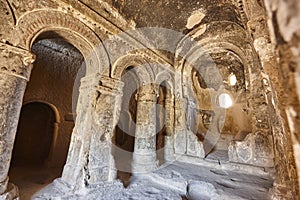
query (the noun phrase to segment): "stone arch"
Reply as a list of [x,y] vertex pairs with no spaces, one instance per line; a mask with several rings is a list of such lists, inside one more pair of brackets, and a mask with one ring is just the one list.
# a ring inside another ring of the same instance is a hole
[[187,58],[199,52],[199,50],[201,50],[201,54],[200,55],[206,54],[207,53],[214,49],[221,49],[229,51],[232,51],[242,62],[245,66],[246,68],[249,62],[249,55],[248,57],[246,51],[242,49],[234,44],[226,42],[217,42],[203,41],[199,41],[198,43],[197,41],[197,46],[192,47],[188,52],[187,54],[186,54],[182,57],[181,58],[177,57],[176,60],[178,63],[181,59],[182,60],[184,61],[179,65],[174,66],[176,67],[177,71],[182,71],[182,67],[183,68],[185,63],[186,63]]
[[131,82],[134,83],[134,86],[138,87],[140,83],[140,78],[136,76],[136,74],[132,71],[128,71],[126,75],[131,78]]
[[[199,104],[196,94],[192,92],[188,92],[191,88],[186,87],[192,84],[189,77],[192,71],[194,65],[199,57],[203,56],[209,60],[214,61],[209,55],[210,52],[219,51],[227,51],[233,53],[234,57],[240,62],[241,62],[244,68],[245,81],[246,85],[250,82],[250,78],[251,70],[253,66],[253,54],[249,53],[249,47],[245,45],[239,46],[228,41],[218,41],[205,38],[201,40],[191,43],[187,40],[187,44],[182,43],[178,47],[176,52],[175,63],[175,69],[177,73],[181,75],[177,82],[181,84],[182,88],[177,88],[176,93],[182,98],[186,96],[189,101],[192,100],[192,101],[196,100],[198,104],[196,108],[202,110],[215,110],[217,114],[215,115],[220,116],[214,119],[211,124],[217,124],[216,128],[212,125],[207,128],[212,133],[217,133],[224,125],[225,119],[221,118],[218,120],[219,117],[222,116],[225,110],[219,108],[217,100],[218,96],[222,90],[215,91],[207,90],[202,92],[211,94],[206,96],[210,98],[211,105],[204,106],[202,105],[198,108]],[[207,141],[214,143],[216,142],[214,134],[209,134],[207,138],[203,141],[204,149],[208,149],[212,148],[208,145],[206,145]],[[250,93],[250,91],[246,86],[246,93]],[[204,101],[210,101],[208,99]],[[195,98],[194,100],[191,98]]]
[[50,107],[54,113],[55,115],[55,124],[54,129],[52,142],[50,151],[48,159],[49,159],[50,162],[53,158],[53,152],[55,148],[58,136],[59,130],[59,125],[61,122],[61,117],[58,108],[53,104],[43,100],[36,100],[32,99],[24,102],[22,106],[24,106],[31,103],[42,103]]
[[[181,48],[178,48],[178,51],[176,51],[175,64],[175,68],[176,72],[180,73],[181,75],[185,73],[189,73],[189,70],[191,70],[191,63],[188,62],[190,57],[191,59],[194,55],[194,59],[195,58],[208,54],[213,50],[218,50],[231,52],[243,65],[244,67],[245,83],[250,82],[250,75],[251,69],[253,66],[253,62],[250,62],[254,60],[255,56],[247,51],[247,48],[246,50],[241,48],[234,44],[228,42],[214,41],[206,40],[202,40],[197,42],[197,44],[192,46],[188,52],[184,55],[180,55],[180,52]],[[182,85],[186,84],[186,82],[181,76],[180,80]],[[248,91],[247,85],[246,83],[246,88]]]
[[32,100],[28,100],[24,102],[22,106],[24,106],[31,103],[42,103],[47,105],[52,109],[55,114],[55,121],[56,123],[60,123],[61,122],[61,118],[58,108],[53,104],[43,100],[39,100],[31,99]]
[[157,74],[155,79],[155,83],[159,85],[163,83],[165,81],[168,85],[170,88],[172,93],[174,93],[175,84],[174,75],[172,75],[172,73],[168,71],[163,71]]
[[178,67],[182,67],[182,62],[184,61],[193,53],[200,50],[204,53],[208,50],[212,48],[221,48],[226,49],[235,53],[242,61],[246,68],[249,62],[249,58],[251,59],[252,55],[249,56],[247,49],[251,48],[248,44],[242,43],[238,43],[231,38],[225,35],[223,39],[215,39],[210,36],[215,34],[211,30],[207,30],[207,25],[215,26],[220,24],[220,28],[217,28],[225,33],[229,30],[220,29],[221,27],[232,26],[236,32],[236,37],[243,38],[247,37],[245,29],[239,25],[235,23],[227,21],[216,21],[208,24],[203,25],[191,30],[191,31],[178,42],[175,53],[175,69],[178,69]]
[[149,61],[142,57],[143,56],[133,54],[129,54],[121,57],[113,64],[111,76],[113,77],[111,78],[121,79],[123,73],[128,67],[133,66],[136,71],[137,74],[141,85],[145,84],[149,84],[154,82],[154,74],[152,69],[151,68]]
[[[190,99],[194,98],[194,100],[197,99],[195,91],[191,88],[184,88],[185,86],[189,86],[191,83],[195,88],[199,87],[197,86],[193,77],[190,78],[189,76],[192,75],[193,65],[187,61],[189,57],[196,58],[204,55],[209,55],[209,53],[218,51],[220,52],[224,51],[225,52],[231,52],[236,59],[243,64],[244,70],[244,79],[246,85],[246,89],[245,94],[250,96],[250,91],[249,87],[247,83],[250,83],[250,74],[253,64],[251,63],[252,57],[250,58],[248,54],[242,49],[233,44],[225,42],[217,42],[211,43],[207,42],[209,43],[204,43],[204,45],[200,45],[200,55],[197,46],[191,49],[185,57],[183,57],[181,62],[177,69],[181,74],[186,74],[187,76],[181,76],[181,81],[183,88],[181,92],[182,97],[189,96]],[[211,104],[207,107],[210,107],[219,110],[218,101],[217,97],[224,92],[223,89],[217,91],[209,90],[202,90],[209,93]],[[218,73],[218,69],[216,69],[216,76],[220,75]],[[198,101],[197,107],[200,105]],[[211,61],[214,60],[210,57]],[[220,82],[224,80],[220,79]],[[221,76],[218,77],[221,78]]]
[[40,35],[45,34],[44,36],[46,39],[49,35],[46,34],[50,32],[52,37],[61,37],[68,42],[77,48],[83,55],[87,64],[87,74],[101,72],[104,70],[99,68],[100,66],[103,68],[110,66],[109,59],[107,52],[105,48],[102,44],[101,40],[93,30],[78,19],[68,14],[59,11],[53,10],[37,10],[24,15],[18,20],[17,25],[17,31],[20,36],[18,46],[24,49],[30,50],[33,44]]
[[[13,12],[12,8],[9,2],[10,1],[1,1],[0,4],[0,10],[1,10],[0,14],[2,21],[1,19],[0,25],[3,26],[11,27],[15,24],[15,20],[16,20],[14,15]],[[3,30],[5,30],[4,28]]]
[[[43,150],[43,162],[45,161],[49,162],[52,158],[53,148],[55,145],[58,132],[58,123],[60,123],[60,116],[58,110],[55,105],[45,101],[39,100],[31,100],[25,102],[22,106],[22,110],[20,118],[21,119],[18,126],[18,133],[15,138],[17,138],[14,144],[15,148],[16,148],[15,155],[22,154],[20,150],[25,150],[24,147],[30,147],[29,152],[35,152],[36,150],[32,144],[36,144],[40,143],[45,145],[40,145],[36,148],[47,148]],[[28,126],[28,120],[32,121],[36,126]],[[30,138],[30,141],[34,142],[26,142],[25,138]],[[38,140],[34,139],[39,135],[41,135]],[[28,156],[28,151],[22,156]],[[28,127],[35,127],[33,129]],[[47,113],[44,111],[47,110]],[[46,140],[45,142],[44,137]]]

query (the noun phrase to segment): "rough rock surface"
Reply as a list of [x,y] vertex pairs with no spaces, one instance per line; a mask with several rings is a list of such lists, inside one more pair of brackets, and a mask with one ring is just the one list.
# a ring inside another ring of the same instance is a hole
[[[159,2],[150,0],[131,0],[127,1],[103,0],[26,0],[22,1],[0,0],[0,130],[0,199],[7,198],[11,199],[17,196],[17,190],[9,181],[8,174],[22,101],[42,101],[56,109],[61,127],[58,131],[58,137],[54,137],[52,147],[53,159],[65,164],[62,176],[37,194],[35,198],[90,199],[180,199],[184,196],[193,199],[217,199],[223,198],[258,199],[299,199],[299,114],[300,24],[300,5],[298,1],[268,0],[214,0],[202,1],[164,0]],[[114,154],[113,150],[117,145],[130,154],[125,174],[134,174],[131,184],[126,189],[118,179],[123,172],[116,163],[122,155]],[[72,85],[79,67],[84,59],[85,71],[78,82],[79,94],[75,95],[76,119],[74,129],[70,119]],[[212,156],[213,152],[223,152],[218,156]],[[140,174],[145,172],[151,173],[146,176]],[[121,128],[126,126],[128,131]]]

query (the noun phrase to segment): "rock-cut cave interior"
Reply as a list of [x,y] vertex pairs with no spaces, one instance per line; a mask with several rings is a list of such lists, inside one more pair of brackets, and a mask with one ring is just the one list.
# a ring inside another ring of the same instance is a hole
[[0,0],[0,200],[58,199],[65,200],[262,200],[300,200],[300,4],[298,0],[72,0]]

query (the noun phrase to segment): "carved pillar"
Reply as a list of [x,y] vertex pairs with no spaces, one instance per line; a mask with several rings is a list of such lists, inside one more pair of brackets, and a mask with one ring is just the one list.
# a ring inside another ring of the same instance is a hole
[[0,164],[0,199],[14,199],[18,194],[17,189],[12,184],[8,184],[8,174],[12,153],[13,146],[17,129],[18,122],[24,94],[27,82],[28,82],[32,67],[32,64],[34,60],[34,55],[27,51],[6,44],[0,43],[0,61],[1,59],[0,68]]
[[167,90],[165,101],[165,111],[166,109],[165,122],[166,134],[167,136],[171,136],[174,135],[174,119],[175,113],[174,100],[174,96],[171,92],[170,90]]
[[186,121],[187,121],[186,117],[187,103],[185,98],[181,99],[179,98],[175,98],[175,125],[174,129],[175,133],[174,140],[174,145],[175,153],[178,154],[186,154],[187,150],[187,135],[186,131],[187,131]]
[[174,96],[169,89],[167,91],[165,99],[165,130],[166,134],[165,138],[164,157],[165,161],[170,161],[174,160],[174,152],[175,154],[174,145],[174,119],[175,115],[174,100]]
[[112,181],[116,178],[116,171],[113,157],[111,153],[113,131],[119,117],[119,113],[121,105],[123,82],[96,74],[82,78],[81,82],[80,93],[77,108],[77,116],[68,155],[67,162],[64,168],[62,179],[70,184],[74,187],[86,187],[90,185],[95,185]]
[[187,136],[187,147],[186,154],[192,156],[204,158],[205,156],[205,154],[203,144],[202,142],[198,140],[198,138],[192,129],[195,124],[197,125],[196,120],[195,112],[196,108],[195,100],[191,99],[188,100],[187,109],[186,108],[187,112],[186,114],[187,118],[186,124],[187,122],[187,128],[186,132]]
[[145,173],[150,172],[156,169],[158,164],[156,158],[156,106],[158,94],[158,86],[154,86],[153,84],[151,84],[140,87],[137,96],[137,109],[136,120],[135,143],[133,157],[133,173]]

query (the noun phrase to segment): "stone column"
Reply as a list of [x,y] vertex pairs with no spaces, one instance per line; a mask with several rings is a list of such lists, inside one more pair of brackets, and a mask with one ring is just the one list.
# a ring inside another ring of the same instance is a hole
[[156,106],[158,94],[158,86],[154,86],[153,84],[151,84],[140,87],[137,96],[137,107],[136,122],[135,141],[133,157],[132,169],[135,174],[141,173],[145,173],[150,172],[156,169],[158,163],[156,159]]
[[[192,99],[192,98],[187,101],[187,114],[186,112],[187,119],[186,124],[187,122],[186,137],[187,137],[186,140],[187,140],[186,145],[187,148],[186,153],[187,155],[197,157],[204,158],[205,154],[203,144],[202,142],[198,140],[198,138],[192,129],[192,124],[196,122],[194,112],[196,110],[196,106],[195,101],[197,101]],[[197,125],[199,124],[197,123],[196,123]]]
[[169,89],[167,91],[165,99],[165,130],[166,134],[165,138],[164,157],[165,161],[170,161],[174,160],[174,152],[175,154],[174,145],[174,121],[175,113],[174,100],[174,96]]
[[165,99],[165,111],[166,109],[165,121],[166,135],[169,136],[175,135],[174,134],[174,122],[175,112],[174,95],[170,92],[172,91],[168,90],[167,91]]
[[13,185],[8,183],[8,174],[16,132],[24,94],[27,82],[28,82],[34,60],[34,55],[27,51],[6,44],[0,43],[0,61],[1,59],[0,68],[0,164],[0,199],[15,199],[18,195],[17,188]]
[[111,150],[112,148],[112,140],[114,127],[115,127],[118,120],[121,105],[122,89],[124,85],[123,82],[107,77],[101,76],[98,74],[94,74],[89,76],[82,78],[77,108],[77,116],[73,132],[67,160],[67,162],[64,168],[62,179],[73,187],[90,187],[104,183],[111,182],[116,179],[116,172],[115,165]]
[[187,105],[187,101],[185,98],[179,99],[181,98],[175,98],[175,120],[174,125],[175,123],[174,132],[175,130],[174,143],[174,149],[176,154],[186,154],[187,152],[187,129],[186,120],[187,122],[186,115]]

